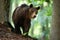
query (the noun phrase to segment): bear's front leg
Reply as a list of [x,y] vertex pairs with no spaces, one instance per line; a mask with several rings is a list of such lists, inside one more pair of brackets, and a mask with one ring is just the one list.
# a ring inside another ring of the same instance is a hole
[[27,37],[29,32],[30,26],[30,20],[25,20],[24,22],[23,29],[23,33],[26,33],[25,37],[26,35]]
[[15,33],[20,34],[21,34],[20,27],[19,26],[15,26]]

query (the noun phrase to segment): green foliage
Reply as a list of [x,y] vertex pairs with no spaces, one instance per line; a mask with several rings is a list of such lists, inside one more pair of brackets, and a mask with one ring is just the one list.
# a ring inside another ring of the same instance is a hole
[[41,0],[40,4],[44,4],[42,3],[46,0]]
[[[26,1],[27,5],[28,4],[32,3],[34,6],[40,6],[41,8],[38,12],[38,14],[36,18],[33,20],[32,18],[31,27],[29,33],[30,36],[38,38],[40,40],[42,36],[43,37],[44,35],[45,39],[46,40],[50,39],[49,38],[49,34],[51,23],[50,25],[51,21],[52,9],[52,0],[25,0],[24,1],[20,0],[11,0],[11,7],[10,5],[11,9],[10,7],[10,13],[12,13],[13,9],[19,5],[23,2],[24,3]],[[14,3],[15,6],[13,6]],[[12,21],[11,22],[12,24]]]

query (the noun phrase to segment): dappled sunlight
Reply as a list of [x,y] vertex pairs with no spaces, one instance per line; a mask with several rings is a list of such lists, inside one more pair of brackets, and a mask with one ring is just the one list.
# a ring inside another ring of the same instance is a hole
[[[15,1],[10,0],[12,1],[10,9],[10,10],[9,14],[10,12],[9,16],[9,20],[12,26],[14,27],[14,24],[12,20],[13,11],[14,11],[16,7],[21,6],[21,4],[27,4],[28,5],[33,4],[33,6],[38,7],[36,6],[40,6],[40,10],[38,10],[38,12],[36,16],[36,18],[32,19],[31,20],[31,25],[29,33],[29,35],[33,37],[37,38],[41,37],[39,38],[43,37],[43,34],[46,38],[46,35],[49,36],[50,29],[51,25],[51,21],[52,9],[52,4],[53,2],[52,1],[49,3],[45,1],[41,0],[18,0],[20,1],[16,0],[18,1],[13,0]],[[22,29],[22,28],[21,27],[21,29]],[[23,32],[22,33],[23,35]],[[48,40],[48,37],[47,38]]]

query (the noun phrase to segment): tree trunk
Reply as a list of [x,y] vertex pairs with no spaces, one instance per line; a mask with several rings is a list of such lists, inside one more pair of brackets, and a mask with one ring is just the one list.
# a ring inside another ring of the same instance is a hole
[[0,0],[0,22],[5,21],[7,21],[8,17],[7,19],[8,15],[9,9],[9,4],[10,4],[9,0]]
[[51,36],[50,40],[60,40],[60,0],[53,0],[53,8],[52,21],[52,25],[51,30],[50,33],[51,31]]

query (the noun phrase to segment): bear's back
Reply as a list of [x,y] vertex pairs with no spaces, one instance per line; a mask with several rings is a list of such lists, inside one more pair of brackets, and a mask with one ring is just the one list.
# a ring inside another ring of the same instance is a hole
[[17,18],[16,17],[18,18],[23,16],[27,13],[25,12],[29,10],[26,10],[30,7],[25,4],[22,4],[22,5],[18,7],[15,9],[13,14],[13,18]]
[[20,6],[15,9],[12,17],[14,23],[19,23],[19,25],[23,25],[23,23],[25,19],[25,17],[27,13],[25,13],[29,11],[27,9],[30,7],[25,4],[24,4]]

